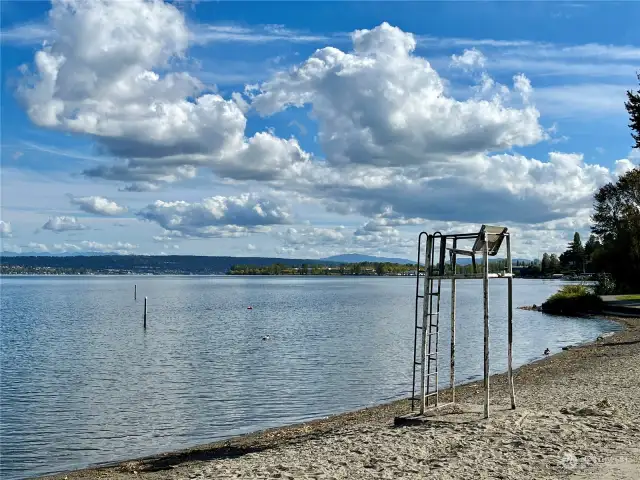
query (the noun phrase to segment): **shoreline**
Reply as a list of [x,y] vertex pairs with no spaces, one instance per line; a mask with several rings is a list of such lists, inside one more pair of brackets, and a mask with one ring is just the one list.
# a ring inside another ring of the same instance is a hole
[[[195,468],[200,465],[228,464],[239,465],[245,456],[266,455],[272,450],[301,449],[306,445],[327,442],[344,430],[357,430],[363,428],[388,429],[395,416],[410,413],[410,399],[401,399],[387,403],[306,422],[263,430],[193,447],[130,460],[109,462],[78,470],[39,477],[50,479],[92,479],[105,477],[122,479],[143,476],[150,478],[165,478],[169,471],[174,473]],[[603,347],[614,349],[632,348],[637,354],[640,350],[640,327],[640,318],[620,317],[605,315],[596,318],[615,321],[623,326],[622,330],[609,336],[580,344],[545,358],[536,360],[514,370],[517,408],[513,412],[517,415],[529,409],[525,401],[519,399],[519,391],[526,393],[528,389],[538,386],[541,380],[555,387],[572,369],[597,368],[599,351]],[[481,405],[482,379],[456,386],[456,400],[461,404]],[[508,401],[506,373],[491,375],[491,388],[492,410],[498,412]],[[450,393],[448,389],[441,392],[444,402]]]

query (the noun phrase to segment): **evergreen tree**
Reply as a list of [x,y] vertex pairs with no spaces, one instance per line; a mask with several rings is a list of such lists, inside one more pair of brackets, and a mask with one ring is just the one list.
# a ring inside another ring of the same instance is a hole
[[588,240],[585,245],[584,250],[585,260],[586,264],[585,267],[590,273],[595,273],[594,266],[594,258],[598,253],[602,246],[599,241],[595,235],[591,234]]
[[[640,90],[636,92],[629,90],[627,93],[628,101],[624,104],[629,114],[630,122],[629,126],[632,130],[631,134],[635,141],[635,145],[634,148],[640,149]],[[640,71],[637,75],[640,82]]]
[[570,262],[574,268],[583,271],[584,267],[584,250],[579,233],[575,231],[573,241],[569,245],[569,250],[568,248]]
[[560,269],[560,262],[556,254],[551,254],[549,258],[549,262],[550,264],[549,269],[551,274],[558,273]]
[[541,267],[541,273],[543,274],[547,274],[551,273],[550,268],[551,270],[551,266],[550,257],[548,253],[544,253],[542,258]]

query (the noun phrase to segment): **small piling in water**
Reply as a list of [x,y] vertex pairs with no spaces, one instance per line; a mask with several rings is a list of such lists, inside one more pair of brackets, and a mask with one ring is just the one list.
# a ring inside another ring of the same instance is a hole
[[137,285],[134,284],[134,300],[137,300]]
[[147,325],[147,298],[145,295],[144,304],[144,309],[143,324],[143,328],[146,329]]

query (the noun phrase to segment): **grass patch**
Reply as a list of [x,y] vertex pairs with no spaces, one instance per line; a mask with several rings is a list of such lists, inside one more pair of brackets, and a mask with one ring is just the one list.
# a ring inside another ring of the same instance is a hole
[[599,296],[594,294],[589,288],[583,285],[565,285],[556,293],[551,296],[541,306],[543,312],[552,314],[565,315],[583,315],[589,313],[596,313],[602,311],[604,303]]
[[640,294],[636,294],[632,295],[620,295],[616,296],[616,300],[631,301],[637,300],[640,301]]

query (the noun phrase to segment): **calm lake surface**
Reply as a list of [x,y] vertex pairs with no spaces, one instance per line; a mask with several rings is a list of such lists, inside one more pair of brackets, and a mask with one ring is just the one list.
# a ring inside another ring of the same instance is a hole
[[[5,277],[1,278],[0,477],[8,479],[34,476],[186,447],[252,431],[352,410],[407,396],[411,390],[415,279],[391,277],[156,277]],[[556,353],[562,346],[592,339],[620,328],[613,322],[551,317],[535,312],[514,310],[514,366],[540,358],[546,346]],[[482,377],[482,281],[458,281],[457,379],[461,382]],[[506,370],[506,280],[495,280],[491,287],[491,373]],[[561,286],[558,281],[514,280],[514,306],[540,304]],[[448,349],[450,282],[443,282],[441,351]],[[147,331],[142,330],[143,297],[149,298]],[[448,379],[447,365],[441,365],[442,378]],[[137,303],[133,298],[134,283],[139,291]]]

